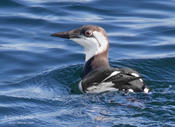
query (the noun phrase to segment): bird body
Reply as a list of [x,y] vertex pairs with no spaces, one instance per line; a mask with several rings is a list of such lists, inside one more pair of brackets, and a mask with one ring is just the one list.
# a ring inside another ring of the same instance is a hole
[[119,90],[131,92],[143,92],[148,93],[149,89],[144,83],[138,72],[132,69],[128,68],[116,68],[110,67],[108,60],[108,55],[109,43],[108,38],[104,29],[98,26],[90,25],[86,25],[77,29],[69,31],[70,32],[58,32],[51,35],[54,36],[63,38],[67,38],[73,41],[74,41],[80,45],[84,48],[86,57],[85,59],[85,63],[82,74],[82,79],[79,84],[79,88],[81,92],[86,93],[97,93],[109,91],[117,91]]

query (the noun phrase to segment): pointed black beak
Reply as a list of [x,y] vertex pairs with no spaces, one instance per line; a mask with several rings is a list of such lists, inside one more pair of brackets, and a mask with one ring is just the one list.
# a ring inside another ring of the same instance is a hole
[[70,39],[73,38],[80,38],[80,31],[81,30],[78,29],[74,30],[66,32],[59,32],[51,34],[51,36],[57,37]]
[[70,35],[71,36],[69,32],[59,32],[51,34],[51,36],[57,37],[70,39]]

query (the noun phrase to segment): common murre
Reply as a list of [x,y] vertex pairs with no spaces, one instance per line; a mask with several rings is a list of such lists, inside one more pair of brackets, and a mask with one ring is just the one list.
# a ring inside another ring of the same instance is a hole
[[109,91],[117,91],[119,90],[131,92],[141,92],[148,93],[149,89],[144,83],[138,72],[132,69],[128,68],[116,68],[110,67],[108,60],[108,55],[109,43],[108,38],[104,29],[98,26],[90,25],[85,25],[81,27],[67,32],[58,32],[50,35],[52,36],[70,39],[71,40],[77,43],[83,47],[84,47],[85,51],[85,63],[82,74],[82,79],[79,84],[79,89],[84,93],[97,93]]

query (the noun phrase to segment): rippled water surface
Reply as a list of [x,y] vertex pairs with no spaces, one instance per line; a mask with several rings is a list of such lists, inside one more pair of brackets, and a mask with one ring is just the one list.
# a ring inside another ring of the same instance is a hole
[[[0,3],[0,127],[7,127],[66,127],[148,127],[152,126],[171,127],[175,127],[175,0],[81,0],[1,0]],[[111,66],[118,67],[130,67],[137,70],[143,76],[145,81],[151,89],[150,94],[136,93],[130,93],[126,94],[118,92],[112,92],[97,94],[80,94],[76,87],[78,83],[84,62],[84,54],[82,48],[69,40],[51,37],[50,34],[55,32],[71,30],[86,24],[90,24],[102,26],[107,32],[110,43],[109,58]]]

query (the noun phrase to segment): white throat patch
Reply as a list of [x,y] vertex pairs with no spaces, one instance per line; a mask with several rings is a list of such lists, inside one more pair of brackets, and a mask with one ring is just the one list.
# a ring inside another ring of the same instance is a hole
[[74,41],[84,47],[86,56],[86,61],[87,61],[92,57],[100,53],[101,53],[106,50],[108,45],[108,41],[106,37],[100,32],[96,31],[93,32],[94,37],[87,37],[83,36],[80,38],[73,38],[70,40]]

